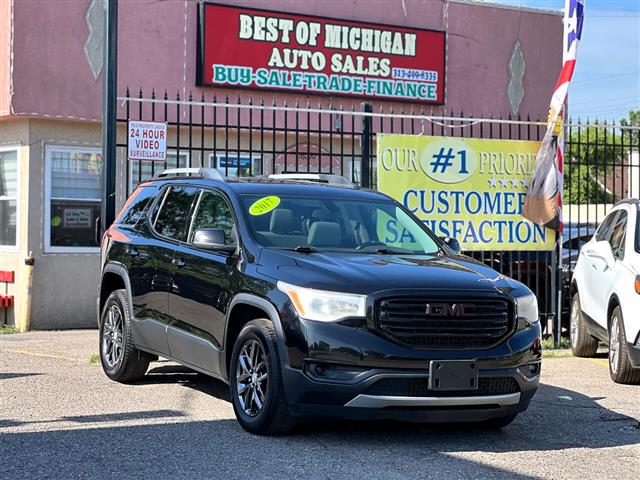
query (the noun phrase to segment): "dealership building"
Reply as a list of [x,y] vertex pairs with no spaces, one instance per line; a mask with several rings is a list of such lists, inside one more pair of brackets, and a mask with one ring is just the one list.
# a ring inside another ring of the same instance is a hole
[[[560,12],[513,7],[472,0],[346,0],[338,2],[309,2],[305,0],[237,0],[230,6],[214,2],[171,0],[160,2],[120,1],[118,25],[118,95],[169,98],[165,105],[119,100],[118,155],[116,208],[120,207],[135,184],[161,169],[151,159],[135,158],[127,147],[127,119],[167,121],[166,165],[200,165],[217,168],[228,176],[285,171],[294,161],[298,170],[312,170],[328,163],[334,174],[332,149],[341,149],[341,160],[350,156],[348,169],[339,172],[358,182],[358,139],[354,132],[344,141],[350,119],[336,120],[303,138],[276,129],[296,105],[343,112],[360,111],[366,101],[374,112],[411,112],[434,116],[464,115],[482,118],[546,118],[548,102],[561,66],[562,16]],[[95,242],[94,225],[100,211],[102,173],[101,138],[104,13],[102,0],[55,1],[9,0],[0,2],[0,271],[11,273],[0,274],[1,322],[15,323],[30,302],[32,329],[94,327],[95,301],[101,255]],[[223,125],[224,111],[208,116],[206,104],[216,102],[257,108],[235,109]],[[33,255],[32,286],[28,296],[26,257]],[[201,102],[174,112],[177,97]],[[192,116],[200,116],[198,129],[184,128]],[[284,148],[275,149],[277,136],[284,135]],[[253,129],[238,127],[249,120]],[[277,106],[267,111],[257,106]],[[307,158],[300,168],[298,157]]]

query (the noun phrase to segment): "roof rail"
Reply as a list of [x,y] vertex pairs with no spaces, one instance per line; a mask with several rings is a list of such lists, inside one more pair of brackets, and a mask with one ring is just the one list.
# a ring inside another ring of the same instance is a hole
[[212,179],[220,181],[224,181],[224,179],[220,173],[216,169],[210,168],[173,168],[171,169],[166,169],[154,175],[154,178],[168,177],[185,176],[200,176],[204,178]]
[[619,200],[616,204],[615,202],[614,207],[624,204],[636,205],[640,205],[640,199],[636,198],[625,198],[627,199]]
[[283,173],[279,174],[270,174],[267,178],[281,180],[294,180],[311,182],[316,183],[355,188],[354,184],[345,177],[340,175],[319,173]]

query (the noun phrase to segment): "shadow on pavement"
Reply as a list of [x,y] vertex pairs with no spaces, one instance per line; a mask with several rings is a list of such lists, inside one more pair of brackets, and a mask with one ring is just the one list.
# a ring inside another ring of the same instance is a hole
[[[489,430],[470,424],[452,424],[436,425],[383,421],[371,421],[365,422],[338,420],[322,420],[303,422],[291,436],[298,438],[309,436],[345,437],[354,436],[353,441],[367,443],[370,438],[386,437],[389,442],[403,442],[408,439],[418,442],[437,439],[439,448],[445,446],[452,451],[475,451],[479,449],[490,452],[539,451],[572,448],[602,448],[640,444],[640,418],[634,418],[606,408],[597,403],[603,397],[589,397],[574,391],[542,383],[527,411],[520,414],[512,424],[502,430]],[[178,365],[172,364],[151,369],[144,382],[163,382],[178,381],[189,387],[208,394],[225,401],[230,402],[229,386],[221,382]]]
[[[278,437],[257,437],[244,432],[234,419],[190,422],[181,417],[183,413],[169,410],[115,414],[108,420],[153,419],[167,418],[167,422],[130,426],[99,426],[104,416],[66,417],[66,420],[91,423],[87,427],[31,432],[2,432],[2,446],[6,455],[2,470],[6,478],[65,477],[84,478],[127,477],[255,479],[306,478],[504,478],[524,480],[536,477],[517,473],[507,467],[495,468],[479,453],[535,452],[579,448],[597,449],[640,444],[640,427],[638,420],[604,408],[597,403],[598,398],[591,398],[573,391],[542,384],[528,411],[520,415],[512,425],[500,431],[481,430],[469,425],[452,427],[389,422],[369,422],[321,421],[306,424],[291,435]],[[229,402],[228,385],[179,366],[161,365],[153,367],[142,383],[178,383]],[[519,458],[515,454],[512,460],[515,470]],[[465,458],[473,453],[475,460]]]
[[42,375],[41,373],[18,373],[4,372],[0,372],[0,380],[19,378],[26,377]]
[[46,420],[26,421],[20,420],[0,419],[0,428],[7,427],[12,427],[35,423],[40,424],[47,423],[73,422],[82,424],[87,423],[104,423],[116,421],[147,420],[165,418],[183,417],[186,415],[183,412],[175,410],[156,410],[154,411],[120,412],[116,413],[93,415],[63,416],[54,420]]

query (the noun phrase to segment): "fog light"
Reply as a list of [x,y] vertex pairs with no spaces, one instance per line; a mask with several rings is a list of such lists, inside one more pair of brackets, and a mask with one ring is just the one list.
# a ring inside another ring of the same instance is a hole
[[533,363],[531,364],[525,365],[518,368],[518,369],[522,376],[526,381],[530,381],[537,377],[540,373],[541,369],[541,363]]

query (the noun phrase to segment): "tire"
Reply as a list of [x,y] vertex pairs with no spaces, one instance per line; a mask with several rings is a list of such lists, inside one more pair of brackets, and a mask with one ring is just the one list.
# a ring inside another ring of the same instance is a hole
[[105,374],[112,380],[123,383],[133,382],[141,379],[145,374],[152,357],[136,348],[132,341],[130,312],[125,289],[120,289],[111,293],[106,302],[101,315],[100,328],[99,348],[101,363]]
[[597,351],[598,345],[598,341],[589,334],[581,309],[579,294],[576,292],[572,299],[570,315],[570,326],[569,330],[571,347],[573,355],[577,357],[593,357]]
[[628,352],[628,346],[624,329],[624,325],[621,308],[618,305],[611,314],[609,321],[609,353],[608,358],[609,368],[609,372],[612,379],[615,383],[636,385],[640,384],[640,369],[634,369],[630,362]]
[[482,428],[489,430],[494,430],[503,428],[507,426],[513,422],[517,416],[516,414],[509,415],[492,419],[481,422],[479,426]]
[[241,331],[234,345],[231,358],[229,374],[232,403],[238,422],[248,432],[260,435],[275,435],[289,432],[296,424],[288,409],[284,392],[280,362],[277,344],[277,337],[271,322],[265,319],[258,319],[247,323]]

